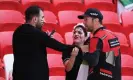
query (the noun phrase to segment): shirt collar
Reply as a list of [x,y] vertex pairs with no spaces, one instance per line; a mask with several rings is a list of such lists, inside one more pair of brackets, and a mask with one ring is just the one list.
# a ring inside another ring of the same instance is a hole
[[101,27],[97,29],[93,34],[94,36],[99,30],[103,29],[101,30],[106,29],[105,27]]

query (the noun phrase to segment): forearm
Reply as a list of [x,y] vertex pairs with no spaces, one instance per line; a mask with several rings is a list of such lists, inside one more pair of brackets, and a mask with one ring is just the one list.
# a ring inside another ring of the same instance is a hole
[[83,59],[83,60],[87,61],[87,63],[91,66],[96,66],[98,64],[99,60],[100,52],[98,51],[93,52],[95,53],[90,53],[88,52],[84,54]]
[[68,70],[68,72],[73,68],[75,60],[76,57],[74,56],[72,56],[69,58],[70,59],[65,62],[65,68],[67,72]]
[[63,51],[71,51],[72,50],[74,46],[70,45],[67,45],[60,42],[54,39],[49,37],[45,32],[37,32],[41,34],[36,36],[39,36],[41,43],[43,44],[47,47],[57,50],[62,52]]

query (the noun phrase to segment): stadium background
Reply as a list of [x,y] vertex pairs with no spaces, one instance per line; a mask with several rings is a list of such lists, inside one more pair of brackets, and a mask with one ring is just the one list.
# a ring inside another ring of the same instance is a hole
[[[86,9],[89,8],[95,8],[99,9],[102,13],[104,17],[103,21],[103,25],[114,32],[119,39],[121,44],[121,49],[122,55],[121,53],[122,59],[122,80],[133,80],[133,15],[132,6],[133,0],[119,0],[121,1],[115,0],[0,0],[0,80],[9,80],[12,70],[12,66],[13,58],[12,53],[13,55],[12,48],[12,35],[14,31],[17,27],[25,22],[24,19],[24,12],[27,7],[31,5],[37,5],[44,9],[44,12],[46,23],[43,28],[43,31],[49,31],[56,30],[56,32],[53,36],[55,39],[63,43],[70,44],[72,43],[72,30],[75,24],[82,22],[82,20],[77,19],[77,15],[83,14]],[[48,56],[47,55],[50,71],[50,80],[64,80],[65,75],[64,68],[61,57],[61,52],[60,52],[47,48]]]

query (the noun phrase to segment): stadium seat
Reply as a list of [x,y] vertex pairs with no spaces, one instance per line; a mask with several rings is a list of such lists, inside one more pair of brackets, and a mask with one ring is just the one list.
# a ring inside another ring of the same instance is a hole
[[65,70],[62,60],[62,55],[60,54],[48,54],[47,56],[49,68],[50,68],[50,76],[64,76],[65,74]]
[[122,21],[123,29],[122,31],[128,36],[132,31],[133,33],[133,16],[130,15],[133,15],[133,11],[125,11],[127,12],[122,12],[121,17]]
[[84,0],[84,1],[86,8],[96,8],[101,10],[110,11],[116,11],[116,7],[117,8],[113,2],[111,1],[113,0]]
[[72,38],[73,34],[72,32],[66,32],[65,35],[65,43],[71,45],[73,44],[73,36]]
[[133,50],[133,33],[130,33],[129,35],[130,45]]
[[19,0],[0,0],[0,10],[16,10],[22,12],[23,12],[23,10],[22,5],[21,5]]
[[59,28],[58,23],[57,16],[51,11],[44,11],[45,21],[45,23],[43,29],[45,32],[47,30],[52,31],[53,29],[57,31],[58,33],[60,30],[60,26]]
[[[54,6],[57,6],[55,7],[59,10],[57,11],[66,10],[73,10],[84,11],[85,9],[84,5],[83,4],[82,0],[52,0],[52,4],[53,2]],[[68,5],[69,5],[69,6],[68,7]]]
[[0,51],[1,51],[0,54],[1,52],[0,56],[3,60],[3,56],[8,53],[12,53],[12,41],[13,31],[8,31],[6,32],[0,32],[0,44],[1,46]]
[[58,14],[60,26],[63,26],[69,24],[78,23],[83,21],[79,19],[78,20],[77,16],[83,14],[83,12],[79,11],[74,11],[70,10],[72,11],[60,11]]
[[44,11],[45,21],[47,23],[58,24],[57,18],[55,14],[53,12],[49,11]]
[[[62,60],[62,55],[60,54],[47,54],[47,56],[49,68],[58,67],[64,67]],[[56,62],[55,63],[55,61],[56,61]]]
[[[122,76],[133,76],[133,62],[132,64],[133,60],[133,56],[128,54],[121,54],[121,60],[122,64],[121,62],[122,72]],[[129,61],[130,61],[130,62],[129,63]]]
[[6,54],[3,59],[5,66],[6,79],[6,80],[10,80],[10,79],[12,76],[13,65],[14,59],[13,54]]
[[112,31],[117,32],[121,32],[121,30],[122,26],[120,25],[119,18],[117,14],[117,13],[110,11],[101,11],[103,15],[103,25],[105,26]]
[[126,12],[122,12],[121,16],[122,22],[123,27],[127,27],[131,25],[133,26],[133,16],[130,15],[133,15],[133,11],[124,11]]
[[45,10],[43,11],[50,10],[48,11],[56,12],[56,10],[54,6],[52,5],[50,0],[22,0],[22,3],[24,7],[24,9],[25,11],[28,7],[32,5],[36,5],[42,8],[43,9]]
[[[133,68],[133,62],[132,64],[133,60],[133,56],[132,56],[128,54],[121,54],[122,64],[121,63],[122,67],[124,67]],[[130,62],[129,63],[129,61],[130,61]]]
[[65,76],[51,76],[50,75],[49,80],[65,80]]
[[5,80],[5,78],[1,77],[0,76],[0,80]]
[[[64,43],[64,40],[61,35],[57,32],[55,32],[52,37],[53,38],[58,41],[62,43]],[[63,53],[50,48],[47,48],[47,53],[50,54],[60,54]]]
[[128,41],[126,37],[127,36],[122,33],[116,32],[115,33],[116,37],[118,37],[119,41],[121,46],[124,46],[129,47]]
[[[20,12],[12,10],[0,10],[0,31],[13,31],[19,26],[24,23],[24,18],[22,14]],[[8,14],[9,14],[9,15],[8,16]]]
[[122,80],[133,80],[133,76],[122,76]]
[[79,11],[74,11],[70,10],[72,11],[60,11],[58,14],[60,26],[62,30],[62,33],[61,33],[64,37],[64,33],[67,32],[71,32],[72,31],[74,26],[78,23],[82,22],[83,20],[78,19],[77,16],[83,14],[83,12]]
[[122,67],[122,76],[133,76],[133,68],[126,67]]

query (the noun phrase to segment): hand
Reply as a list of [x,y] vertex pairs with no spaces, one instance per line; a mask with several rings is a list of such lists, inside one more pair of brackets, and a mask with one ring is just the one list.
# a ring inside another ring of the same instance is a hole
[[89,52],[89,45],[84,45],[80,46],[80,47],[83,53],[85,52]]
[[51,32],[48,30],[46,32],[48,36],[49,36],[52,38],[54,38],[53,35],[50,36]]
[[71,56],[77,57],[76,56],[78,55],[79,49],[76,47],[74,47],[72,51]]

